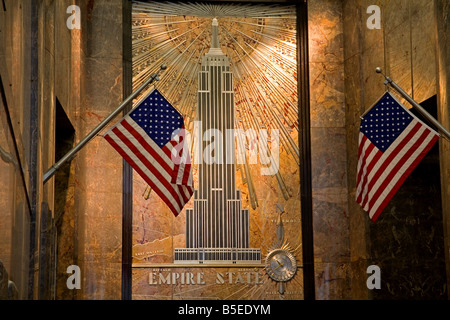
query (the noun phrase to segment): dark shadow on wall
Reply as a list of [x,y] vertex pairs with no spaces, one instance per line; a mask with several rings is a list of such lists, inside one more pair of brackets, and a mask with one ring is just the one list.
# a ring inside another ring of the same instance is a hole
[[[74,255],[76,242],[74,241],[76,226],[76,220],[73,213],[73,188],[70,184],[70,180],[73,175],[73,167],[70,162],[66,162],[55,174],[54,198],[54,212],[52,213],[46,203],[42,203],[41,218],[41,250],[39,288],[39,300],[49,300],[62,299],[69,300],[73,299],[73,291],[67,289],[66,283],[67,277],[66,271],[67,267],[74,264]],[[56,97],[55,138],[55,160],[57,161],[63,157],[74,146],[75,131],[62,106]]]
[[[57,172],[55,176],[55,224],[57,236],[56,240],[57,252],[57,261],[55,265],[56,273],[56,299],[67,300],[75,299],[76,290],[68,290],[66,283],[68,274],[66,273],[67,267],[77,263],[77,241],[76,239],[77,221],[74,210],[74,187],[73,180],[75,167],[72,162],[66,162]],[[75,130],[65,112],[59,101],[57,99],[56,117],[55,161],[59,160],[69,151],[74,147]]]

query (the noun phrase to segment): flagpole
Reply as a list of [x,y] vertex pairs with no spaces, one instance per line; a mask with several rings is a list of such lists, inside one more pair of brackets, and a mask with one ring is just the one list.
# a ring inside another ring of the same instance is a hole
[[72,149],[67,153],[56,163],[49,169],[44,173],[43,180],[44,185],[56,172],[62,165],[73,158],[76,154],[79,151],[94,137],[112,120],[143,90],[150,84],[154,81],[159,81],[159,73],[164,70],[167,69],[167,65],[162,65],[158,71],[150,76],[138,89],[124,100],[119,107],[115,110],[96,127],[81,141]]
[[421,106],[401,88],[389,77],[383,74],[382,70],[380,67],[376,67],[376,72],[383,75],[386,79],[385,84],[388,84],[393,88],[402,96],[414,107],[428,120],[439,129],[437,130],[440,131],[450,142],[450,132],[440,123],[432,116]]

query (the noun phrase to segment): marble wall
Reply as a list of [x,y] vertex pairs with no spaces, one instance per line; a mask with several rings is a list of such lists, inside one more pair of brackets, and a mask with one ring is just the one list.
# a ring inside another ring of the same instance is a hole
[[312,176],[313,222],[316,299],[349,299],[351,295],[350,260],[350,244],[349,221],[347,198],[347,170],[345,105],[344,100],[344,47],[342,2],[330,0],[317,0],[308,2],[309,43],[310,67],[310,85]]
[[34,51],[30,50],[30,43],[35,37],[32,27],[32,7],[30,1],[6,1],[5,5],[10,10],[6,12],[2,6],[0,10],[0,73],[2,85],[0,95],[0,259],[2,266],[2,274],[0,278],[2,290],[4,281],[12,281],[15,285],[17,294],[13,297],[6,296],[1,291],[0,299],[16,298],[21,299],[29,299],[32,295],[30,288],[33,277],[29,264],[33,263],[32,257],[30,237],[33,231],[33,215],[35,211],[32,207],[33,197],[33,173],[35,166],[34,156],[32,152],[33,140],[36,136],[32,129],[35,121],[34,113],[36,105],[35,97],[30,90],[35,84],[34,71],[32,67],[32,59]]
[[[68,169],[69,175],[58,175],[43,184],[43,173],[56,161],[55,152],[59,157],[63,152],[56,136],[56,114],[58,104],[75,131],[74,141],[69,144],[77,143],[83,138],[123,101],[124,73],[123,63],[122,20],[126,2],[119,0],[111,1],[101,0],[57,1],[51,0],[29,1],[6,1],[6,11],[1,8],[1,62],[8,67],[1,69],[1,74],[12,93],[10,99],[13,121],[28,188],[36,188],[34,213],[36,217],[36,251],[30,255],[35,258],[32,279],[34,286],[33,299],[121,299],[121,271],[122,159],[100,136],[95,137],[72,161]],[[38,144],[30,146],[30,97],[33,93],[37,95]],[[69,290],[66,285],[68,275],[66,271],[69,265],[78,265],[81,270],[81,290]],[[81,8],[81,29],[69,29],[66,22],[71,15],[66,8],[74,4]],[[56,245],[45,234],[48,228],[57,231],[57,265],[53,267],[43,264],[43,261],[56,261],[48,250]],[[28,76],[33,68],[37,68],[37,88],[29,88]],[[37,153],[34,170],[29,170],[29,156],[34,149]],[[29,30],[31,21],[36,21],[36,27],[32,30],[38,34],[34,40],[30,41]],[[37,51],[38,61],[31,61],[30,48]],[[28,171],[34,171],[36,181],[30,180]],[[49,280],[56,270],[56,279]],[[32,285],[26,284],[31,291]],[[43,224],[44,216],[48,218]]]
[[[82,297],[86,299],[119,299],[121,290],[121,266],[122,176],[122,161],[116,152],[100,136],[90,142],[79,154],[77,165],[79,170],[76,183],[79,188],[76,193],[75,203],[81,216],[79,223],[79,242],[81,247],[78,259],[84,270]],[[122,36],[122,1],[86,1],[81,7],[86,16],[82,28],[83,75],[81,89],[82,97],[80,115],[81,125],[79,137],[85,136],[102,120],[112,112],[123,101]]]
[[[77,246],[74,255],[82,273],[82,283],[76,299],[121,299],[121,249],[122,239],[121,235],[122,207],[122,159],[106,142],[101,136],[97,136],[84,147],[73,161],[75,168],[73,183],[73,207],[76,230],[74,242]],[[67,39],[66,45],[71,49],[64,49],[64,42],[60,42],[60,53],[57,74],[63,79],[72,79],[68,85],[63,84],[60,90],[62,98],[61,103],[72,117],[75,129],[75,143],[83,138],[117,107],[123,100],[123,82],[122,1],[79,1],[82,17],[81,30],[69,31],[64,26],[68,15],[63,15],[65,21],[60,21],[61,32],[70,36],[59,35],[58,39]],[[56,8],[65,9],[71,3],[67,2]],[[63,82],[56,79],[56,83]]]
[[[312,0],[308,2],[311,106],[312,171],[315,278],[317,299],[348,299],[441,298],[448,294],[442,283],[446,282],[445,267],[449,275],[450,189],[449,143],[441,139],[440,145],[423,164],[423,173],[432,170],[435,175],[439,151],[441,198],[435,188],[421,189],[414,186],[437,184],[435,176],[416,175],[375,225],[354,201],[355,191],[359,117],[385,90],[382,78],[373,71],[379,66],[420,103],[437,94],[438,118],[449,129],[450,123],[448,103],[450,90],[450,63],[447,13],[450,5],[448,0],[423,1],[419,0]],[[12,221],[20,221],[28,236],[27,218],[32,215],[19,204],[26,202],[27,190],[33,190],[37,226],[41,225],[39,213],[48,205],[51,214],[50,225],[58,230],[58,259],[56,285],[57,299],[121,299],[122,243],[122,158],[98,135],[71,162],[68,177],[60,176],[42,185],[42,174],[56,161],[55,116],[58,101],[75,131],[74,143],[78,142],[119,105],[125,94],[124,88],[131,83],[124,62],[123,14],[126,9],[122,0],[59,0],[19,1],[5,0],[6,12],[0,7],[0,55],[2,80],[9,84],[6,89],[13,121],[12,125],[25,178],[23,184],[18,170],[3,156],[0,161],[0,176],[16,182],[17,189],[0,188],[0,206],[3,215],[0,224],[0,257],[9,269],[18,262],[22,271],[27,270],[30,254],[11,259]],[[31,134],[30,89],[26,80],[31,77],[33,64],[26,53],[31,45],[30,34],[32,10],[37,10],[37,33],[38,72],[37,89],[38,133]],[[374,292],[366,289],[367,267],[370,263],[382,266],[382,290]],[[81,290],[70,291],[65,285],[67,278],[66,268],[73,263],[81,267]],[[382,10],[382,29],[369,30],[366,25],[368,5],[378,4]],[[68,30],[66,8],[74,3],[81,8],[81,29]],[[3,121],[0,130],[0,145],[7,154],[12,154],[11,131]],[[40,260],[34,261],[34,298],[39,298]],[[29,279],[22,272],[21,288],[23,297],[28,297]],[[426,202],[411,198],[411,194],[421,194],[435,192]],[[30,154],[32,137],[39,136],[36,155]],[[40,229],[36,228],[36,258],[43,249],[39,242]],[[136,268],[133,277],[143,279],[149,275]],[[31,243],[24,233],[20,233],[22,244]],[[443,220],[439,211],[439,197],[442,201]],[[35,178],[30,173],[30,165],[36,168]],[[64,192],[54,192],[64,182]]]
[[[446,0],[435,0],[435,17],[437,24],[436,30],[437,36],[437,68],[437,75],[436,79],[437,85],[438,107],[438,119],[448,131],[450,127],[450,35],[450,23],[448,19],[448,14],[450,11],[450,1]],[[440,152],[442,200],[444,231],[444,243],[446,262],[447,284],[447,289],[450,285],[450,141],[444,139],[440,139]]]

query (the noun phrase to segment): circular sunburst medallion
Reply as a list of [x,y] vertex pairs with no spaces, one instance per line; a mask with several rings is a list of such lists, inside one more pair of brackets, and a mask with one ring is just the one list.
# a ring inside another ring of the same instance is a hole
[[269,277],[275,281],[280,282],[286,282],[290,280],[295,276],[297,269],[297,262],[295,257],[292,252],[286,249],[279,248],[271,251],[267,256],[265,262],[265,268],[267,273]]

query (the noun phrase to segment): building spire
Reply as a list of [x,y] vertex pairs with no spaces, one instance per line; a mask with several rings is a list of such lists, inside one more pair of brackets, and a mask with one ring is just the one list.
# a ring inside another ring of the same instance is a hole
[[212,28],[211,45],[210,49],[208,53],[209,55],[213,54],[214,55],[222,55],[223,53],[220,47],[219,36],[219,29],[218,20],[215,18],[213,18],[212,21]]

